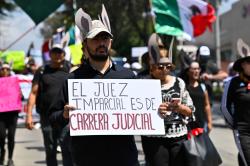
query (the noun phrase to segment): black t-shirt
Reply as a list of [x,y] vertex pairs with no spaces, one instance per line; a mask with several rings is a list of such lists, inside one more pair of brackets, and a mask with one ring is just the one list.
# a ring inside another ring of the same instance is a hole
[[187,86],[187,91],[188,89],[191,98],[192,98],[194,106],[195,106],[195,112],[194,112],[196,120],[195,123],[195,125],[199,125],[194,127],[196,127],[203,128],[206,120],[206,118],[204,110],[205,106],[205,97],[204,90],[202,88],[200,83],[197,87]]
[[249,132],[250,130],[250,90],[247,89],[247,85],[248,83],[242,81],[239,76],[232,78],[228,91],[227,96],[227,108],[232,115],[234,120],[234,127],[235,127],[240,130],[245,130]]
[[53,100],[56,96],[61,88],[63,84],[63,80],[66,79],[67,75],[68,75],[69,69],[66,64],[61,68],[52,68],[51,66],[47,65],[43,66],[37,70],[32,81],[32,83],[38,83],[38,93],[37,97],[36,104],[37,109],[40,114],[42,119],[48,116],[48,111]]

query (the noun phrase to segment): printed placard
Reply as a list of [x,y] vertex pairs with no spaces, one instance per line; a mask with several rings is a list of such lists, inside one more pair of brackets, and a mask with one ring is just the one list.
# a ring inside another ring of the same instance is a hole
[[158,113],[158,107],[162,102],[160,81],[158,80],[143,79],[139,80],[133,79],[69,79],[68,83],[69,105],[76,107],[76,110],[70,112],[70,136],[85,135],[160,135],[165,134],[164,125],[164,121],[160,117]]

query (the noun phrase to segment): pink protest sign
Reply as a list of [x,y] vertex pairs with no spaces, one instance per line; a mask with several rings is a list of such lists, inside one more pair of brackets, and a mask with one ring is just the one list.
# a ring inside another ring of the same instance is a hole
[[6,112],[20,110],[22,109],[21,96],[21,91],[19,85],[18,78],[14,77],[1,77],[0,80],[0,90],[1,88],[0,95],[0,112]]

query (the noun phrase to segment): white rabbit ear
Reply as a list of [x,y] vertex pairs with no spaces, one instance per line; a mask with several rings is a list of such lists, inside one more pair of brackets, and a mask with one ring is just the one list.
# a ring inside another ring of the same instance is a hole
[[238,52],[242,59],[243,58],[247,56],[250,56],[250,49],[248,45],[247,45],[240,37],[237,42],[237,48]]
[[86,35],[92,28],[92,21],[91,17],[80,8],[80,10],[79,8],[75,15],[75,22],[77,26],[80,30],[81,32],[84,36],[84,39]]
[[102,5],[101,20],[106,28],[108,29],[111,34],[111,30],[109,18],[107,14],[107,12],[103,3]]
[[64,48],[68,46],[70,39],[70,35],[68,31],[63,37],[61,41],[62,48]]
[[148,43],[148,50],[150,59],[150,63],[153,64],[157,64],[159,62],[160,56],[160,51],[158,46],[158,42],[157,42],[159,39],[158,40],[159,36],[155,33],[153,33],[150,37]]
[[173,51],[174,38],[176,37],[172,36],[172,37],[169,49],[168,57],[170,62],[172,63],[172,58],[173,54],[172,56],[173,52]]
[[14,63],[12,59],[9,63],[10,69],[12,69],[13,63]]

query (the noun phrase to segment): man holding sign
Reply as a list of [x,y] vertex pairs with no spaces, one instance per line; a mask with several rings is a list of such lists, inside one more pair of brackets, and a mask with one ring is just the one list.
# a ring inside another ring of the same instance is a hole
[[[50,120],[53,122],[57,122],[63,125],[69,123],[69,111],[78,108],[66,104],[69,103],[68,92],[68,80],[73,79],[129,79],[136,78],[132,71],[126,69],[113,64],[108,54],[111,47],[112,38],[113,36],[111,32],[109,21],[105,8],[103,6],[100,20],[92,20],[88,14],[81,9],[78,10],[75,17],[76,24],[82,33],[83,45],[84,54],[87,58],[80,67],[69,75],[68,79],[65,83],[63,89],[55,102],[51,111]],[[98,166],[102,165],[115,166],[133,166],[138,165],[138,154],[133,136],[129,135],[111,136],[81,136],[71,137],[71,146],[73,161],[75,166]],[[116,105],[103,106],[106,108],[116,107],[117,108],[123,109],[122,102],[115,99]],[[103,126],[98,126],[105,128],[105,119],[106,117],[103,113],[102,117],[96,114],[96,116],[103,119]],[[76,87],[73,90],[76,95],[85,95],[75,91]],[[81,86],[79,81],[76,86]],[[121,96],[122,92],[120,92]]]

